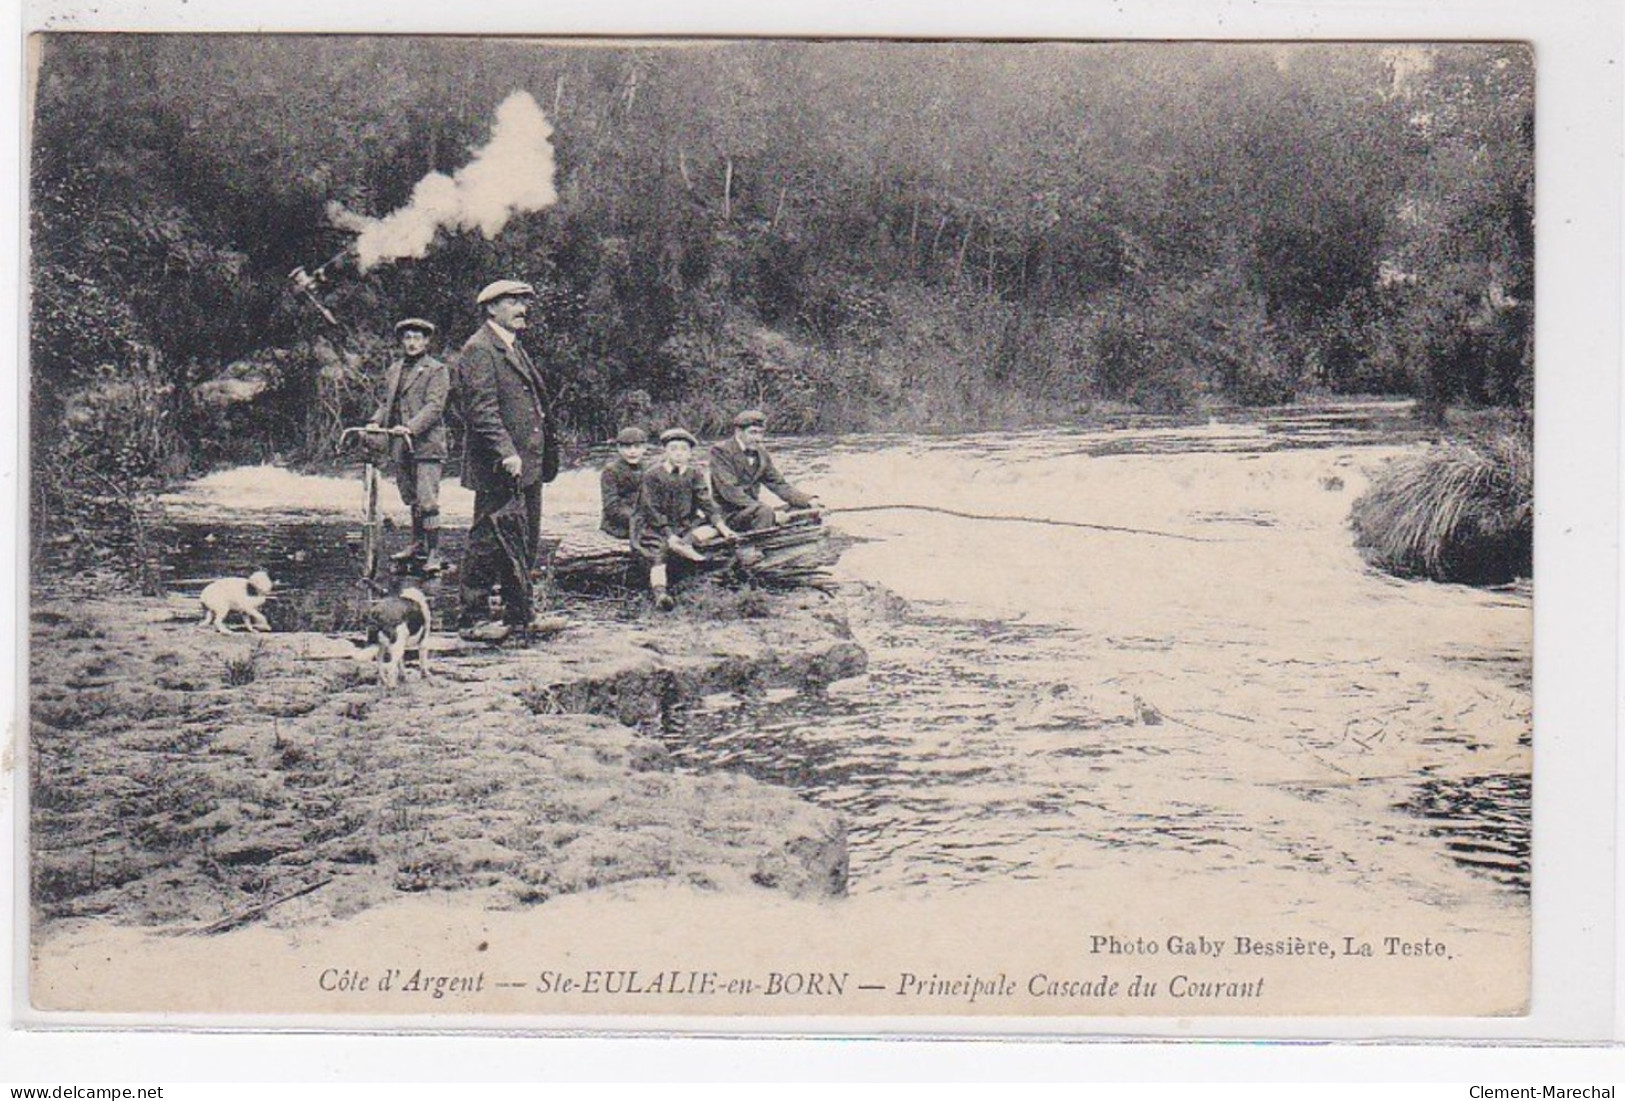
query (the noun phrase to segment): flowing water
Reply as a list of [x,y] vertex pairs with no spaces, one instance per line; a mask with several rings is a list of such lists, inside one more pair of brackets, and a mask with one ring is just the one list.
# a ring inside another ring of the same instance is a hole
[[831,441],[791,450],[785,460],[840,507],[927,503],[964,512],[1100,525],[1093,530],[878,509],[831,518],[858,541],[840,565],[844,577],[882,584],[909,601],[910,611],[867,618],[857,632],[871,656],[871,673],[819,698],[713,699],[681,716],[667,737],[676,759],[693,768],[732,768],[794,787],[843,812],[851,826],[853,893],[1029,878],[1054,882],[1155,865],[1175,874],[1226,875],[1240,890],[1323,876],[1433,899],[1527,890],[1529,882],[1529,656],[1532,622],[1527,593],[1399,581],[1367,570],[1352,548],[1345,516],[1371,469],[1409,440],[1394,408],[1377,405],[1200,425],[1130,424],[1104,431],[995,434],[941,440]]
[[[852,894],[944,889],[1008,880],[1120,882],[1142,869],[1168,875],[1226,875],[1236,890],[1267,889],[1285,905],[1312,898],[1324,878],[1414,902],[1486,902],[1528,890],[1531,611],[1528,594],[1395,580],[1365,569],[1352,547],[1345,516],[1371,469],[1406,444],[1402,409],[1372,404],[1198,425],[1141,418],[1100,430],[787,441],[780,464],[837,510],[830,523],[853,540],[838,569],[858,606],[854,629],[872,659],[869,674],[818,693],[706,698],[675,713],[662,736],[678,768],[738,770],[795,789],[849,821]],[[268,562],[287,593],[312,599],[353,570],[345,535],[358,525],[359,489],[349,482],[264,471],[207,478],[175,500],[182,580]],[[592,527],[597,479],[574,470],[549,489],[547,528]],[[898,503],[1068,523],[1001,522],[878,507]],[[448,548],[455,559],[469,501],[455,488],[447,492]]]

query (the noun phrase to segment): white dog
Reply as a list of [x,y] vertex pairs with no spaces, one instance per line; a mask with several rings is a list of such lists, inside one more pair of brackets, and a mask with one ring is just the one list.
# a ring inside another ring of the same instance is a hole
[[201,625],[212,626],[221,633],[232,633],[226,623],[227,615],[239,613],[249,631],[271,631],[271,626],[260,610],[274,586],[266,572],[259,570],[246,578],[234,577],[216,580],[205,587],[199,597],[204,613]]
[[373,603],[368,610],[368,643],[376,645],[380,684],[386,689],[395,687],[399,681],[406,651],[416,648],[419,668],[425,680],[430,676],[427,645],[432,619],[431,612],[426,595],[413,585],[400,590],[398,594],[386,596]]

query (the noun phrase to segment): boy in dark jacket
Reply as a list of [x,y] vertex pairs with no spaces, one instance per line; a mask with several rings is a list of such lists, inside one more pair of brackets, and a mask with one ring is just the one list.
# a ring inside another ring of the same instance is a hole
[[664,452],[662,460],[650,468],[641,481],[637,506],[632,515],[630,537],[634,551],[649,565],[651,590],[657,610],[668,611],[676,604],[668,591],[667,554],[674,554],[692,561],[706,561],[698,546],[717,538],[734,538],[734,533],[718,514],[703,472],[691,465],[692,451],[698,440],[683,428],[671,428],[660,434]]
[[641,428],[629,427],[621,430],[616,439],[617,454],[601,472],[602,532],[619,539],[629,539],[632,515],[636,508],[641,481],[647,469],[643,461],[646,452],[647,435]]

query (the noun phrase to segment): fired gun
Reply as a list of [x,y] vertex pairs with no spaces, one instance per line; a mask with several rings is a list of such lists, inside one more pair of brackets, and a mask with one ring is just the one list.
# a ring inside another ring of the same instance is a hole
[[294,292],[300,295],[319,312],[328,323],[336,327],[342,323],[316,293],[329,282],[328,270],[344,259],[353,250],[353,244],[348,246],[314,269],[298,266],[289,273],[288,278]]

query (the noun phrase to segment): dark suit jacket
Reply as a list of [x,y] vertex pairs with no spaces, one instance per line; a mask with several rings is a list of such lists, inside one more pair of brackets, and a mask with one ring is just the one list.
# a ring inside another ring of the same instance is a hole
[[650,468],[648,462],[633,467],[617,454],[601,473],[601,531],[622,540],[629,537],[631,519],[637,504],[642,479]]
[[547,378],[521,349],[508,350],[488,322],[468,338],[457,359],[457,384],[465,421],[463,484],[476,491],[497,489],[515,484],[498,468],[502,459],[517,454],[523,462],[518,484],[525,487],[552,480],[558,471],[559,455]]
[[634,545],[652,555],[658,553],[667,538],[673,535],[685,535],[697,525],[716,522],[716,506],[708,487],[706,475],[695,465],[680,473],[674,470],[663,460],[653,464],[641,478],[638,500],[631,519],[630,537]]
[[761,487],[765,486],[791,508],[802,508],[810,504],[811,498],[787,482],[781,475],[766,448],[760,448],[754,461],[733,436],[711,447],[709,455],[710,480],[714,496],[727,515],[758,504]]
[[[443,419],[450,390],[450,367],[431,356],[423,355],[409,369],[401,359],[392,360],[387,372],[383,398],[372,422],[387,427],[398,425],[406,427],[412,434],[412,457],[421,460],[444,460],[447,456],[447,434]],[[404,442],[391,441],[397,462],[406,454]]]

